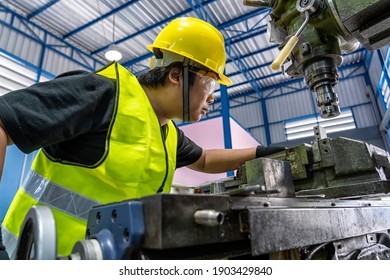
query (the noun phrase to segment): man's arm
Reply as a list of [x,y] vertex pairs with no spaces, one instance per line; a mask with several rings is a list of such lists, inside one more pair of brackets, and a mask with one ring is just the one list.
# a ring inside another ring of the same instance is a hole
[[257,158],[264,157],[280,152],[285,151],[286,147],[280,147],[276,146],[272,147],[257,146],[257,147],[242,149],[223,149],[207,150],[203,150],[202,154],[199,159],[188,167],[194,170],[207,173],[220,173],[229,171],[237,169],[243,164],[247,161]]
[[198,171],[208,173],[220,173],[229,171],[237,169],[248,160],[256,159],[256,147],[251,148],[241,149],[223,149],[203,150],[201,157],[197,161],[190,165],[188,165],[189,168]]

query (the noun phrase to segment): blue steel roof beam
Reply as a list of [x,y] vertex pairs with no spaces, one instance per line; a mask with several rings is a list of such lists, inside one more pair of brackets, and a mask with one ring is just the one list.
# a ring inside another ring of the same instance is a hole
[[19,62],[23,64],[29,68],[33,69],[38,72],[39,71],[41,71],[41,74],[43,74],[47,76],[49,78],[55,78],[55,74],[54,76],[53,74],[41,69],[37,66],[25,60],[18,57],[13,54],[6,51],[0,48],[0,53],[2,53],[10,57],[14,60]]
[[140,1],[141,0],[133,0],[128,2],[114,9],[98,18],[95,19],[88,23],[83,25],[68,33],[64,35],[63,34],[63,39],[65,39],[74,35],[89,27],[106,18],[109,17],[115,13],[126,8],[131,5],[136,3]]
[[[267,28],[267,24],[263,25],[262,25],[259,27],[256,26],[258,25],[263,21],[265,17],[269,16],[269,14],[267,13],[260,19],[258,19],[256,24],[255,24],[251,27],[249,27],[248,20],[248,19],[245,20],[246,30],[246,31],[239,30],[235,29],[225,28],[224,30],[228,32],[236,32],[241,34],[242,33],[248,33],[254,31],[252,30],[257,30],[261,28]],[[232,36],[228,39],[231,39],[235,37],[236,36]]]
[[[359,71],[359,68],[356,68],[353,70],[344,77],[346,78],[353,75],[358,69]],[[341,73],[340,77],[343,73],[341,72],[340,75]],[[364,65],[364,62],[363,63]]]
[[[194,5],[191,0],[187,0],[187,3],[193,11],[194,11],[198,18],[203,19],[207,21],[208,21],[209,16],[204,7],[201,1],[199,0],[193,0],[197,3]],[[200,11],[199,10],[200,8],[203,13],[198,12]]]
[[[138,31],[114,42],[113,43],[118,45],[119,44],[123,42],[131,39],[139,35],[155,28],[168,22],[169,22],[178,17],[184,16],[185,15],[192,11],[192,9],[187,9],[173,16],[167,18],[152,25],[144,29]],[[111,44],[111,43],[91,52],[92,55],[102,51],[108,48]],[[211,3],[217,1],[215,0],[208,0],[201,4],[203,5],[207,5]],[[127,65],[129,65],[128,62]]]
[[61,49],[71,49],[72,52],[72,56],[71,56],[73,59],[74,54],[77,54],[80,59],[83,60],[86,65],[90,64],[89,63],[86,59],[84,55],[79,53],[78,50],[74,49],[75,48],[62,44],[64,45],[56,44],[47,44],[47,46],[51,46],[54,49],[59,50],[57,51],[61,52]]
[[[84,55],[82,55],[79,51],[74,49],[75,48],[72,48],[72,52],[73,54],[72,56],[74,59],[75,55],[76,53],[78,58],[79,57],[86,65],[89,65],[89,63]],[[91,65],[91,68],[94,69],[94,66]]]
[[220,30],[225,29],[236,24],[247,20],[260,15],[264,13],[270,13],[271,9],[267,8],[258,8],[260,9],[255,9],[254,11],[244,14],[241,16],[236,17],[233,19],[219,25],[218,26],[218,27]]
[[38,9],[26,16],[26,18],[30,20],[33,16],[34,17],[39,14],[46,10],[58,2],[62,0],[54,0],[52,1],[51,1],[46,4],[40,8]]
[[[37,39],[29,34],[19,30],[5,22],[1,20],[0,21],[0,26],[2,23],[5,27],[6,26],[28,38],[42,45],[42,47],[46,47],[51,50],[59,54],[84,67],[88,68],[92,70],[95,70],[94,67],[93,67],[87,63],[88,64],[84,64],[79,61],[76,60],[72,57],[67,55],[48,44],[47,44],[43,41],[41,39]],[[48,33],[44,33],[45,37],[47,34]],[[72,47],[68,47],[66,48],[70,48],[74,49]]]
[[262,26],[255,28],[250,29],[247,31],[239,31],[242,33],[232,36],[227,40],[225,40],[231,44],[235,44],[252,38],[256,36],[263,35],[261,34],[267,33],[267,27],[266,25],[262,25]]
[[[239,56],[242,58],[252,57],[253,56],[264,52],[269,50],[274,49],[278,47],[277,45],[271,45],[271,46],[264,48],[260,49],[257,51],[250,53]],[[231,59],[227,59],[227,63],[228,63],[233,61]],[[273,62],[269,62],[271,63],[267,63],[267,65],[269,65]]]
[[[95,63],[98,62],[102,64],[105,64],[95,58],[64,41],[59,37],[46,30],[34,23],[29,21],[24,17],[4,6],[0,3],[0,8],[3,8],[5,12],[9,13],[14,17],[18,18],[19,20],[27,22],[31,25],[41,30],[45,33],[58,40],[62,42],[67,46],[75,50],[81,54],[92,59]],[[46,44],[40,38],[38,39],[33,36],[6,22],[2,20],[0,20],[0,24],[2,24],[23,35],[38,43],[42,44]],[[50,45],[46,45],[47,47],[55,52],[60,54],[68,58],[74,62],[84,67],[88,68],[92,70],[96,70],[94,68],[89,65],[85,65],[69,56],[64,54],[63,53],[58,51]],[[31,28],[28,29],[31,30]]]
[[16,13],[12,12],[11,11],[12,17],[12,26],[14,23],[14,18],[18,18],[23,26],[31,33],[30,36],[43,43],[44,42],[42,38],[33,30],[32,29],[29,25],[31,24],[31,22],[25,18],[17,15]]
[[[147,53],[143,55],[136,58],[123,63],[122,64],[123,67],[129,67],[136,64],[153,56],[153,54],[151,53]],[[138,74],[141,72],[137,73]]]
[[382,69],[379,81],[378,82],[376,89],[375,97],[380,97],[381,103],[385,112],[388,110],[388,104],[387,106],[388,100],[386,99],[385,101],[385,96],[383,93],[383,87],[385,80],[389,85],[389,81],[390,79],[388,73],[388,64],[390,61],[390,46],[388,46],[386,54],[386,58],[383,58],[383,56],[380,50],[381,49],[376,50],[380,64]]

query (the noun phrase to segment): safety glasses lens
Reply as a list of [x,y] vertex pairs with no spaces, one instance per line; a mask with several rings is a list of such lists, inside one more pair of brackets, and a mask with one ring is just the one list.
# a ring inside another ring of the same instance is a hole
[[202,85],[204,85],[205,88],[208,93],[213,93],[217,86],[217,81],[215,78],[205,75],[202,74],[196,71],[193,71],[191,70],[189,71],[195,74],[199,77],[200,77],[200,81]]

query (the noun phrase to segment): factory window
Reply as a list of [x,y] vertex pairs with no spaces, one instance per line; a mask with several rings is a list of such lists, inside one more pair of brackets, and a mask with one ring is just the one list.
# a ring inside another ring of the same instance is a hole
[[314,136],[313,127],[320,125],[325,128],[327,133],[342,131],[346,130],[355,129],[356,127],[352,113],[351,109],[343,109],[340,115],[334,118],[323,119],[318,115],[305,118],[297,120],[285,121],[285,128],[286,136],[287,140],[290,140]]

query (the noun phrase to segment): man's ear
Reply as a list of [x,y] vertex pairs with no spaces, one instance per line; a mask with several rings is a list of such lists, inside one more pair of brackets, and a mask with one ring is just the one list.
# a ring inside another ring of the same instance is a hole
[[168,77],[172,83],[179,83],[180,81],[181,74],[181,70],[178,68],[174,68],[170,70]]

